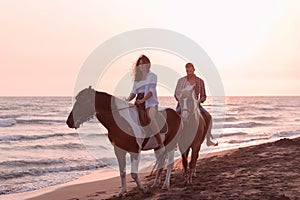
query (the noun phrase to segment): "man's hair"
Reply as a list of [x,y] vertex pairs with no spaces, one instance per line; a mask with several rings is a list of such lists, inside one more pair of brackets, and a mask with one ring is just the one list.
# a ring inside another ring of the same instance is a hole
[[194,65],[193,64],[189,62],[190,63],[188,63],[184,66],[187,68],[191,67],[194,68]]

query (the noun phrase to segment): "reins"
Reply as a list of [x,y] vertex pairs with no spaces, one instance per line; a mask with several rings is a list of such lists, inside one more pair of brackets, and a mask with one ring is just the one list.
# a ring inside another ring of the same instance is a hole
[[113,110],[110,111],[113,112],[114,112],[127,109],[131,108],[136,107],[135,105],[131,105],[131,106],[126,107]]
[[134,105],[133,105],[126,107],[117,109],[113,109],[109,111],[105,111],[97,112],[95,113],[112,113],[127,109],[129,109],[137,106]]
[[97,112],[96,109],[92,116],[88,117],[85,122],[91,119],[96,116],[96,115],[101,113],[103,115],[104,113],[104,115],[117,112],[122,110],[129,109],[137,106],[134,105],[131,105],[129,106],[117,109],[113,109],[109,111],[104,111],[102,110],[101,112]]

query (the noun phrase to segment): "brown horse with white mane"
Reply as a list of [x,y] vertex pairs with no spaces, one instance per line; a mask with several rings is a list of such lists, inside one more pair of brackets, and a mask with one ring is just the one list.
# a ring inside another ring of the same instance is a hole
[[[205,121],[200,112],[197,101],[195,97],[193,89],[187,90],[189,89],[184,89],[181,94],[179,101],[181,109],[181,116],[183,123],[183,132],[181,135],[178,145],[179,145],[179,149],[182,155],[182,163],[184,168],[185,182],[187,184],[192,184],[192,176],[195,175],[195,171],[196,163],[201,146],[205,138],[205,136],[209,127],[206,125]],[[188,161],[187,161],[190,149],[192,150],[190,162],[188,167]]]
[[[131,157],[131,175],[141,190],[145,193],[147,190],[141,183],[138,178],[138,169],[140,150],[158,149],[158,144],[156,143],[151,145],[149,140],[156,141],[153,137],[138,138],[137,133],[143,132],[141,127],[137,126],[128,120],[133,114],[137,112],[135,106],[114,96],[103,92],[98,92],[90,87],[80,91],[76,97],[76,101],[66,123],[71,128],[77,129],[82,124],[94,116],[96,116],[99,121],[108,131],[108,137],[111,143],[114,147],[115,154],[118,161],[122,188],[118,195],[121,196],[126,192],[126,153],[129,153]],[[165,132],[164,139],[164,143],[166,151],[162,155],[160,151],[155,151],[155,154],[158,161],[158,168],[155,180],[153,186],[159,185],[160,177],[164,162],[167,153],[168,158],[167,173],[163,188],[169,188],[171,171],[173,167],[175,148],[177,144],[179,136],[181,120],[180,116],[172,109],[167,108],[163,112],[159,112],[166,120],[159,120],[165,122],[162,126],[162,132]]]

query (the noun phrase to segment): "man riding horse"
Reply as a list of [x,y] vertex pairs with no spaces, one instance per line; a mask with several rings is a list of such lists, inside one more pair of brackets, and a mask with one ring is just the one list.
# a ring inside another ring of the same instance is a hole
[[[208,128],[206,135],[207,142],[207,146],[209,146],[214,145],[214,146],[218,145],[218,144],[211,141],[211,139],[213,139],[211,132],[212,124],[212,118],[210,114],[207,110],[202,107],[201,103],[203,103],[206,99],[206,95],[204,81],[200,78],[195,75],[195,69],[193,64],[188,62],[185,66],[187,75],[179,79],[177,83],[175,93],[174,95],[176,100],[179,101],[180,96],[183,89],[188,89],[193,88],[195,96],[195,97],[198,101],[199,109],[201,113],[205,120],[206,125]],[[181,110],[179,102],[178,102],[176,110],[180,115],[181,111]],[[200,99],[199,97],[200,94]]]

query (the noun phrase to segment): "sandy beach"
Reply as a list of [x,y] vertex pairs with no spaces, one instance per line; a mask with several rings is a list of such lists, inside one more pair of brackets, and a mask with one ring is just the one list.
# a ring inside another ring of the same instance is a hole
[[[147,176],[150,174],[140,174],[142,182],[149,187],[149,193],[145,194],[138,190],[130,175],[127,176],[128,191],[122,199],[300,199],[300,138],[293,139],[282,139],[274,142],[253,146],[236,149],[237,150],[226,151],[197,160],[197,177],[193,178],[193,186],[184,186],[180,160],[176,161],[174,170],[171,177],[171,187],[168,191],[164,191],[159,188],[150,188],[152,182],[154,177]],[[120,190],[120,181],[119,177],[109,179],[86,183],[66,186],[30,199],[33,200],[59,199],[64,200],[87,199],[85,200],[116,199],[120,199],[113,196]]]

